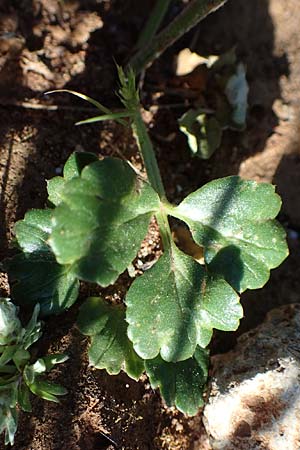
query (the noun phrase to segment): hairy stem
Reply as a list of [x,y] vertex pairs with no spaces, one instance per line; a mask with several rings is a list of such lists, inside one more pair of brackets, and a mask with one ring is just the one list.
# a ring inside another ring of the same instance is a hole
[[145,48],[141,48],[133,57],[127,65],[132,68],[136,74],[140,73],[143,69],[152,63],[163,52],[183,35],[208,15],[223,5],[224,5],[227,0],[192,0],[178,16],[165,28],[155,37],[152,40]]
[[[148,134],[147,129],[142,117],[140,110],[138,109],[133,117],[132,126],[133,133],[144,162],[145,167],[149,182],[153,188],[158,194],[163,204],[166,200],[166,195],[153,147],[152,143]],[[162,206],[161,210],[156,215],[156,217],[159,227],[163,244],[165,250],[170,248],[172,237],[167,215]]]
[[138,51],[148,45],[149,42],[151,42],[160,26],[165,16],[169,6],[172,0],[156,0],[156,3],[145,25],[143,30],[140,35],[136,47]]
[[133,132],[138,146],[143,159],[149,181],[154,190],[158,193],[159,197],[162,199],[166,198],[165,192],[160,173],[156,159],[152,143],[149,136],[147,131],[146,126],[142,118],[140,111],[138,111],[135,115],[133,119],[132,126]]

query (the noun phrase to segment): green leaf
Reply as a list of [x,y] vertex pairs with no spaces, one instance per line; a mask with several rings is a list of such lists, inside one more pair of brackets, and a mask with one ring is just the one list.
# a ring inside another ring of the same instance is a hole
[[160,353],[163,360],[175,362],[187,359],[193,355],[198,344],[205,349],[211,338],[213,328],[226,331],[237,329],[242,313],[242,308],[239,302],[239,297],[229,285],[222,278],[209,275],[202,266],[191,257],[184,254],[173,244],[171,249],[163,254],[155,265],[134,281],[127,294],[126,300],[127,310],[126,319],[129,324],[128,335],[133,344],[135,350],[143,359],[153,359]]
[[17,408],[4,408],[2,412],[0,409],[0,435],[5,429],[5,437],[4,441],[5,445],[9,445],[7,444],[13,445],[14,443],[14,437],[17,430],[18,420],[18,413],[16,409]]
[[[7,374],[12,374],[16,373],[16,369],[17,370],[15,366],[7,365],[0,365],[0,375]],[[1,380],[1,376],[0,378]]]
[[7,364],[12,358],[18,347],[17,345],[9,345],[7,346],[0,346],[0,354],[1,352],[0,361],[0,366],[3,365]]
[[35,380],[36,374],[32,365],[29,365],[25,366],[23,373],[24,380],[27,386],[30,388],[30,384],[31,386],[33,384]]
[[1,373],[0,379],[0,383],[1,389],[2,389],[6,390],[12,388],[15,383],[18,379],[19,373],[18,374],[17,370],[13,371],[9,370],[8,372],[4,371],[5,372]]
[[59,399],[54,395],[52,394],[40,387],[38,382],[36,381],[33,383],[28,385],[29,388],[31,392],[39,397],[52,402],[59,403]]
[[131,378],[138,379],[144,370],[144,362],[138,356],[133,349],[132,345],[127,336],[127,324],[125,320],[125,311],[123,306],[112,306],[100,298],[92,297],[87,300],[81,308],[77,323],[79,328],[82,333],[91,337],[91,345],[89,349],[89,358],[90,364],[99,369],[106,369],[109,374],[117,374],[123,369]]
[[65,180],[62,176],[57,176],[47,181],[48,199],[51,204],[55,206],[59,204],[61,201],[61,193],[63,189],[65,184]]
[[32,393],[44,399],[58,403],[60,403],[56,396],[66,395],[67,391],[65,388],[58,384],[45,380],[39,379],[39,374],[43,372],[46,367],[43,361],[42,364],[40,359],[34,364],[25,366],[23,373],[23,378],[25,383]]
[[45,380],[36,379],[34,382],[34,389],[42,391],[55,396],[62,396],[67,394],[67,389],[60,385],[49,381]]
[[0,357],[0,366],[7,364],[12,358],[18,347],[17,345],[4,345],[6,346],[1,346],[0,349],[1,356]]
[[55,365],[62,363],[68,360],[69,358],[67,355],[63,354],[54,354],[52,355],[48,355],[41,358],[46,368],[46,370],[47,372],[51,370]]
[[39,373],[35,371],[34,365],[29,365],[25,367],[23,374],[24,376],[24,381],[32,393],[44,399],[58,403],[59,401],[55,396],[64,395],[67,393],[67,390],[63,387],[57,384],[39,379]]
[[150,185],[141,180],[135,173],[128,163],[114,158],[108,158],[89,165],[82,171],[81,176],[70,180],[66,185],[62,194],[63,202],[58,205],[54,212],[54,227],[49,240],[51,246],[60,264],[71,264],[74,276],[84,280],[98,283],[103,286],[114,283],[120,274],[125,270],[135,257],[147,232],[150,219],[153,214],[159,207],[159,200],[157,195]]
[[[114,113],[96,100],[84,94],[80,93],[76,91],[65,89],[57,89],[59,90],[49,91],[44,94],[63,93],[68,93],[88,102],[104,113],[106,114],[110,114]],[[119,119],[118,118],[117,122],[123,125],[127,124],[123,121],[124,120]]]
[[19,347],[13,356],[13,361],[16,366],[20,372],[26,362],[27,364],[30,359],[30,355],[31,356],[29,352],[21,347]]
[[65,89],[58,89],[54,90],[45,92],[45,95],[57,93],[68,93],[88,102],[104,113],[109,114],[111,111],[99,102],[96,100],[84,94],[80,93],[76,91]]
[[40,312],[40,307],[39,303],[37,303],[34,308],[34,310],[32,316],[30,320],[25,328],[25,332],[23,337],[22,340],[22,344],[26,351],[34,342],[35,342],[39,339],[42,333],[41,331],[42,325],[40,321],[38,321],[38,316]]
[[19,384],[18,391],[18,402],[22,410],[26,412],[30,412],[32,411],[31,402],[30,404],[29,390],[26,384],[22,382]]
[[17,304],[21,305],[26,304],[31,305],[39,302],[41,306],[41,313],[44,315],[55,314],[59,313],[68,308],[75,302],[78,296],[79,283],[75,276],[70,272],[70,267],[58,265],[53,254],[33,253],[31,254],[19,254],[11,259],[6,261],[6,268],[9,273],[10,279],[14,283],[12,287],[12,296]]
[[47,242],[48,236],[51,230],[51,223],[52,209],[46,209],[44,210],[34,210],[28,211],[25,215],[24,219],[17,222],[15,227],[15,231],[18,244],[25,253],[33,253],[37,252],[42,253],[49,253],[49,246]]
[[222,275],[239,293],[247,289],[256,289],[262,287],[268,280],[270,273],[270,269],[277,267],[288,255],[288,249],[285,238],[285,231],[278,222],[272,219],[278,214],[281,204],[280,198],[275,192],[275,187],[269,184],[243,180],[235,176],[213,181],[191,194],[176,208],[169,207],[169,213],[187,223],[197,244],[204,247],[205,262],[209,265],[209,270]]
[[197,347],[193,357],[181,362],[174,363],[166,362],[159,356],[152,360],[145,361],[146,372],[149,377],[152,388],[159,388],[162,396],[168,406],[175,406],[182,412],[190,416],[195,415],[203,404],[203,391],[207,380],[209,359],[207,350]]
[[63,189],[66,182],[80,175],[84,167],[98,160],[97,156],[95,154],[87,152],[74,152],[68,159],[64,167],[63,173],[63,177],[58,176],[51,179],[47,181],[48,198],[51,203],[56,206],[61,202],[61,193]]
[[114,120],[117,121],[118,119],[130,117],[134,114],[129,111],[123,111],[114,113],[95,116],[78,122],[77,121],[75,125],[82,125],[87,124],[104,121],[110,120]]
[[209,159],[221,143],[222,133],[222,128],[218,121],[214,116],[210,117],[203,113],[201,109],[193,110],[195,109],[189,109],[179,120],[180,129],[187,137],[189,146],[193,154],[198,156],[203,159]]
[[34,369],[35,374],[40,374],[45,372],[46,371],[46,367],[45,363],[42,358],[40,358],[32,365],[33,371]]
[[4,261],[4,266],[9,274],[10,279],[13,283],[12,290],[12,296],[16,303],[29,305],[40,303],[42,315],[46,315],[60,312],[65,309],[69,308],[76,300],[78,295],[79,283],[75,276],[73,275],[69,266],[62,266],[58,264],[48,244],[48,237],[52,227],[51,220],[52,214],[52,210],[33,210],[26,213],[25,218],[16,224],[16,235],[18,243],[24,252]]

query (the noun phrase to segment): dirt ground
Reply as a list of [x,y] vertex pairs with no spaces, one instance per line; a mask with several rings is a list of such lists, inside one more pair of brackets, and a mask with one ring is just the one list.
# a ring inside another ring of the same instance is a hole
[[[216,333],[212,345],[212,353],[225,352],[234,345],[237,335],[263,321],[266,312],[278,305],[300,301],[300,253],[299,249],[300,215],[300,68],[299,9],[298,0],[229,0],[226,5],[185,36],[148,70],[143,86],[142,97],[147,112],[147,119],[170,202],[175,202],[213,178],[235,174],[250,179],[275,183],[284,203],[279,219],[286,228],[291,254],[279,269],[273,271],[269,283],[259,291],[246,292],[242,297],[245,316],[237,333]],[[141,163],[131,134],[112,122],[75,128],[73,123],[94,113],[84,103],[62,94],[49,98],[42,95],[46,90],[65,87],[88,94],[110,107],[118,107],[115,61],[124,64],[130,55],[153,1],[123,0],[0,0],[0,179],[1,185],[0,260],[12,254],[11,243],[15,221],[21,219],[28,209],[44,207],[46,199],[46,180],[58,174],[67,158],[75,149],[130,159],[142,171]],[[37,399],[33,400],[33,414],[22,414],[13,450],[92,450],[113,449],[136,450],[208,450],[209,446],[201,421],[201,412],[196,418],[189,418],[163,405],[158,392],[152,391],[146,378],[136,383],[123,374],[114,376],[89,368],[86,356],[87,340],[82,337],[75,327],[78,304],[65,314],[47,320],[44,335],[36,350],[40,354],[47,352],[66,352],[71,358],[51,375],[70,391],[59,406]],[[190,45],[202,55],[219,54],[236,45],[238,57],[247,65],[247,78],[250,86],[247,130],[240,134],[226,131],[221,147],[208,162],[191,158],[183,135],[178,132],[177,120],[191,102],[188,90],[174,93],[174,59],[179,50]],[[159,237],[153,223],[137,259],[143,262],[151,260],[159,250]],[[124,274],[114,286],[100,292],[107,297],[116,295],[122,298],[130,279]],[[6,277],[2,274],[0,287],[2,296],[10,295]],[[81,299],[95,290],[94,286],[82,286]],[[177,13],[181,2],[174,2],[169,18]]]

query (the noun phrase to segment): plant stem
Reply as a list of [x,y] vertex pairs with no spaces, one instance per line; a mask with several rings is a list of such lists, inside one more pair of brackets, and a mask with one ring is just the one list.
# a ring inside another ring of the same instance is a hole
[[158,194],[162,200],[166,198],[165,192],[160,173],[156,159],[152,143],[149,136],[147,131],[146,126],[141,115],[140,111],[137,111],[133,118],[132,127],[134,135],[139,149],[143,159],[149,182],[153,188]]
[[162,202],[160,211],[156,213],[156,217],[159,227],[163,244],[165,250],[170,248],[172,240],[171,232],[166,212],[164,211],[163,204],[166,200],[166,196],[159,169],[155,155],[152,143],[148,134],[147,129],[139,109],[138,108],[133,118],[132,124],[132,128],[138,147],[143,159],[148,179],[152,187],[158,194]]
[[136,46],[137,50],[143,49],[150,42],[151,42],[160,26],[165,16],[169,6],[172,0],[156,0],[156,3],[150,16],[148,19],[144,28],[140,35]]
[[192,0],[179,15],[150,42],[146,48],[142,48],[130,59],[128,66],[132,68],[136,74],[139,74],[144,68],[152,63],[163,52],[183,35],[208,15],[223,5],[224,5],[227,0]]

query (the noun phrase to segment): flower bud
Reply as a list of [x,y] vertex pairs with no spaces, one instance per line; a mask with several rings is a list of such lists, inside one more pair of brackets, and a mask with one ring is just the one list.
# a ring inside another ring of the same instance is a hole
[[15,305],[8,300],[10,299],[0,298],[0,345],[7,345],[13,342],[18,336],[21,332],[22,328],[21,324],[17,316],[17,309]]

